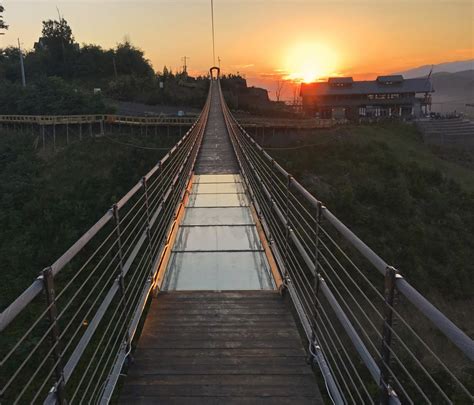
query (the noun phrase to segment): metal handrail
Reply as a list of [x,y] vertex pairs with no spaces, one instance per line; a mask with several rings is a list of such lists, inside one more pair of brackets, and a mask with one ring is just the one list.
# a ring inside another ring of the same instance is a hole
[[128,353],[148,298],[156,282],[158,269],[170,236],[171,229],[189,182],[208,118],[210,102],[210,94],[198,119],[172,149],[121,199],[59,258],[41,273],[35,281],[12,303],[0,315],[0,330],[3,334],[0,349],[1,369],[0,394],[1,402],[24,403],[43,401],[47,403],[62,403],[78,401],[105,402],[109,401]]
[[178,117],[162,115],[155,117],[131,116],[107,114],[92,114],[90,115],[0,115],[0,123],[11,124],[27,124],[50,125],[83,124],[96,123],[119,124],[146,125],[168,124],[183,125],[190,125],[195,122],[196,116],[190,116]]
[[[441,400],[449,402],[456,398],[472,401],[472,394],[460,378],[454,364],[440,350],[436,350],[423,333],[432,333],[433,325],[448,338],[443,343],[450,342],[460,350],[456,354],[467,368],[474,355],[474,343],[468,336],[416,290],[397,270],[385,262],[269,155],[245,130],[234,118],[226,105],[221,92],[225,120],[238,159],[242,174],[278,264],[282,276],[299,316],[313,354],[325,378],[329,393],[335,403],[380,401],[393,403]],[[425,318],[417,322],[413,321],[411,313],[417,311]],[[369,267],[375,267],[384,277],[379,277]],[[408,300],[401,304],[401,295]]]

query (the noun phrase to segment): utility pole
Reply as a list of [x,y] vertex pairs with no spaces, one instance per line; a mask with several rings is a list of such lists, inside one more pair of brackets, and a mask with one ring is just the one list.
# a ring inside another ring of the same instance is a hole
[[117,70],[115,56],[113,56],[113,66],[114,70],[115,80],[117,80],[118,75]]
[[183,64],[183,73],[186,74],[187,74],[187,61],[191,58],[187,56],[183,56],[182,58]]
[[18,46],[20,59],[21,75],[22,79],[22,83],[23,87],[26,87],[26,79],[24,65],[23,56],[22,52],[19,37],[18,40]]
[[218,66],[220,70],[221,64],[221,60],[219,56],[218,57]]

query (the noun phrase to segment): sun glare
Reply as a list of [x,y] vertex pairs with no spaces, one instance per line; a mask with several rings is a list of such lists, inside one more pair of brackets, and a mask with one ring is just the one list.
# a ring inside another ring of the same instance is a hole
[[329,76],[337,75],[337,54],[330,48],[321,44],[311,43],[301,43],[288,50],[284,62],[284,69],[287,73],[285,79],[298,82],[310,83]]

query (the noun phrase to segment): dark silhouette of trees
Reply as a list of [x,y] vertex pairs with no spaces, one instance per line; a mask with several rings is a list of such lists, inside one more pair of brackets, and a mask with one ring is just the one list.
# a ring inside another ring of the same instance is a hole
[[3,15],[1,13],[5,12],[4,11],[4,7],[1,5],[0,5],[0,35],[2,35],[5,33],[1,32],[3,30],[4,30],[8,29],[8,25],[4,22]]
[[101,96],[92,94],[68,83],[62,79],[57,77],[49,77],[40,79],[24,88],[18,83],[6,82],[0,85],[0,110],[4,114],[48,115],[93,114],[98,114],[112,112],[106,106]]
[[[156,73],[143,51],[126,40],[112,49],[104,49],[98,45],[90,44],[79,45],[76,41],[71,27],[65,18],[44,20],[41,34],[33,49],[23,54],[28,86],[26,90],[21,90],[21,82],[19,49],[12,47],[0,49],[0,108],[11,113],[24,114],[30,113],[53,114],[62,114],[61,105],[52,103],[46,91],[44,101],[37,90],[45,83],[52,85],[60,100],[66,100],[65,106],[72,100],[76,100],[78,107],[74,110],[78,112],[83,108],[84,101],[90,102],[98,110],[90,112],[100,112],[105,108],[84,96],[92,94],[94,88],[101,88],[103,94],[119,100],[140,102],[150,104],[171,103],[201,106],[204,102],[207,92],[207,81],[174,73],[165,66],[162,73]],[[41,112],[28,102],[28,98],[43,106]],[[68,91],[81,95],[75,98],[74,94],[67,96]]]
[[118,45],[115,51],[115,55],[117,71],[118,75],[128,75],[133,74],[139,76],[149,76],[154,74],[154,72],[149,61],[144,56],[143,51],[133,46],[130,42],[127,41]]
[[45,70],[46,75],[51,76],[72,77],[74,72],[74,65],[79,46],[75,43],[71,27],[63,17],[58,20],[51,20],[43,21],[42,35],[34,47]]

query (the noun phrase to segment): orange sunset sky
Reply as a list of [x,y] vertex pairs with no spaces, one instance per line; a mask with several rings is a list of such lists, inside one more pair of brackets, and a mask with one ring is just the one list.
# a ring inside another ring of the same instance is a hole
[[[474,58],[474,0],[468,0],[356,0],[214,0],[216,40],[216,55],[220,56],[223,72],[239,72],[245,75],[250,83],[265,86],[274,94],[274,81],[276,77],[308,81],[333,75],[352,75],[358,78],[369,78],[379,74],[394,72],[421,65],[469,59]],[[210,12],[210,0],[204,0],[2,0],[6,10],[4,14],[10,29],[4,36],[0,36],[0,47],[14,44],[19,36],[24,48],[31,48],[41,32],[41,20],[57,17],[56,5],[71,25],[77,42],[98,44],[111,48],[126,37],[135,45],[143,49],[156,70],[162,70],[163,64],[178,70],[183,55],[189,56],[189,71],[193,74],[204,73],[212,63]]]

